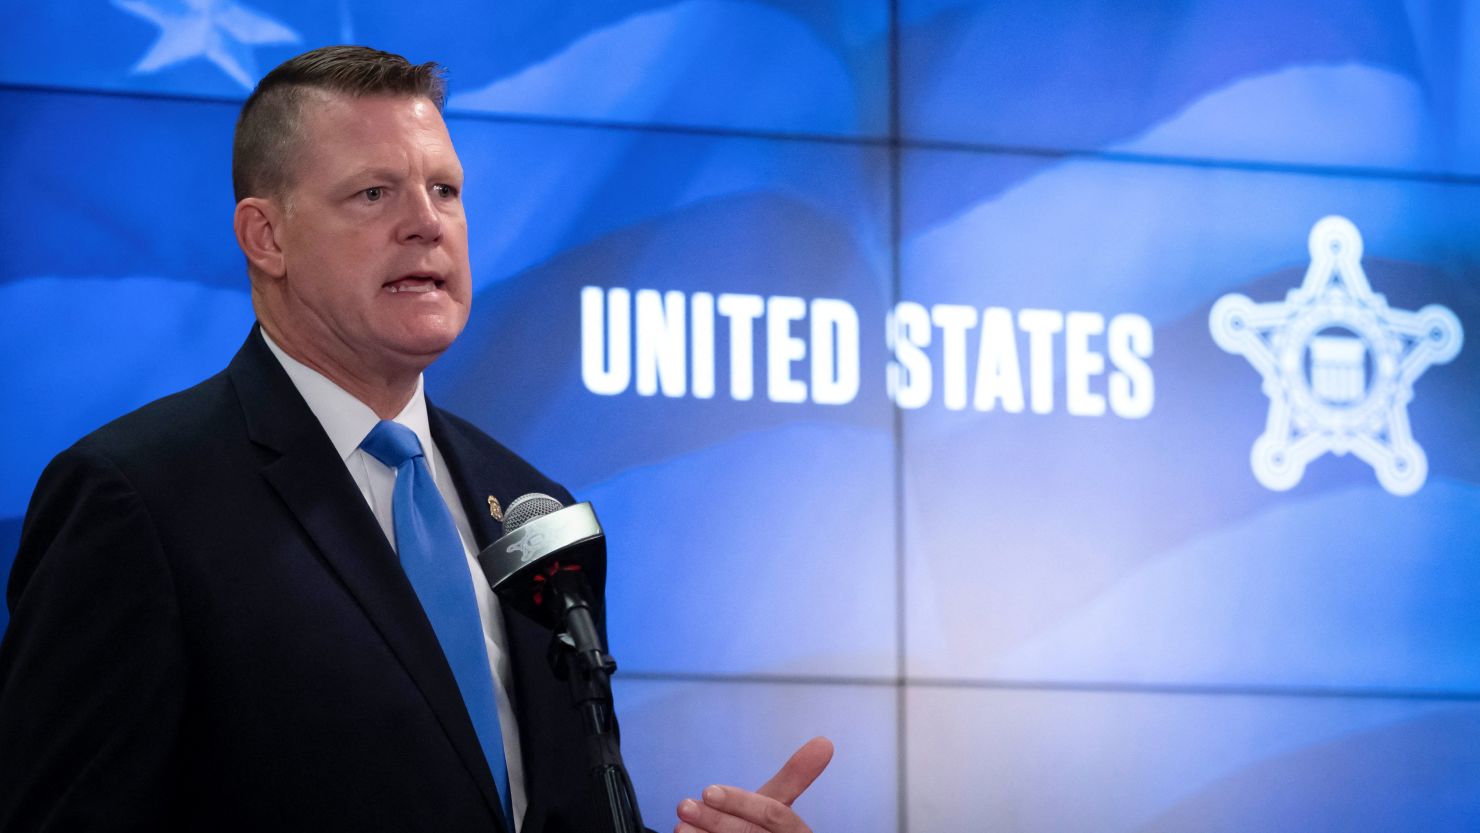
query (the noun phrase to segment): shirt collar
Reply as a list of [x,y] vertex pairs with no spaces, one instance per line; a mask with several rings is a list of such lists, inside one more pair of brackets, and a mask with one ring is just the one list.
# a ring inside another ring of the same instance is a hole
[[[346,461],[358,448],[361,442],[380,420],[371,408],[320,373],[290,356],[278,346],[263,328],[259,328],[262,338],[287,373],[296,388],[322,426],[341,458]],[[436,475],[422,376],[418,375],[414,395],[393,421],[412,429],[420,442],[429,470]]]

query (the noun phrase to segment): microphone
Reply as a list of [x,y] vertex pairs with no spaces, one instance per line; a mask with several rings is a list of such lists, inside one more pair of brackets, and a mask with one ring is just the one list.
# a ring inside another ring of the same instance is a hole
[[616,671],[616,663],[605,651],[592,612],[593,586],[604,589],[605,537],[591,504],[583,502],[567,507],[547,495],[532,492],[515,499],[504,513],[504,534],[476,557],[495,593],[507,603],[554,631],[548,658],[557,677],[567,681],[585,737],[590,771],[613,833],[640,833],[645,830],[629,775],[622,759],[613,711],[610,675]]
[[[591,505],[584,501],[565,508],[558,500],[540,493],[530,493],[515,499],[504,513],[503,526],[506,533],[478,554],[477,558],[492,589],[506,602],[521,612],[553,629],[560,630],[570,612],[563,601],[558,607],[548,603],[555,580],[580,597],[581,607],[590,608],[591,588],[604,588],[606,547],[603,530]],[[584,574],[584,581],[577,576],[564,574]]]

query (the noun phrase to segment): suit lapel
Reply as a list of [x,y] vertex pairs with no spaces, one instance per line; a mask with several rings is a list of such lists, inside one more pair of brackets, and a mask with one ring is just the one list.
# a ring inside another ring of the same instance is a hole
[[474,535],[476,547],[482,550],[503,534],[502,521],[493,517],[489,500],[493,498],[501,509],[506,508],[516,495],[510,494],[510,489],[517,487],[508,476],[502,476],[495,463],[487,459],[441,411],[428,403],[428,420],[433,439],[442,454]]
[[[522,827],[525,833],[543,831],[550,803],[570,799],[566,796],[550,794],[545,775],[550,770],[570,765],[568,761],[552,759],[551,754],[564,755],[570,752],[554,746],[533,731],[536,727],[528,704],[538,701],[564,701],[568,696],[563,683],[557,681],[546,660],[552,634],[548,628],[502,604],[506,640],[515,679],[514,703],[521,734],[527,808]],[[455,422],[429,403],[428,412],[431,431],[462,501],[479,548],[485,548],[504,533],[502,523],[491,516],[488,498],[493,496],[504,509],[530,485],[481,450]]]
[[237,390],[251,440],[277,452],[279,457],[263,466],[262,473],[313,541],[324,561],[338,576],[418,686],[496,817],[503,817],[493,780],[450,668],[419,601],[396,556],[331,442],[279,363],[255,330],[227,369]]

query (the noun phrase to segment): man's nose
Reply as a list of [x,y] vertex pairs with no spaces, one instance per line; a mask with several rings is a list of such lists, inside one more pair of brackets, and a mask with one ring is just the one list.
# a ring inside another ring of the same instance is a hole
[[434,202],[434,195],[428,191],[413,194],[407,202],[406,213],[402,221],[399,238],[403,242],[436,242],[441,239],[443,219]]

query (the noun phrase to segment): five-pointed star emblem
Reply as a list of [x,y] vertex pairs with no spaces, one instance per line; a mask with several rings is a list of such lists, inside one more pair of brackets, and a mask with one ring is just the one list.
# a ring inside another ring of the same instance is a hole
[[1300,482],[1307,464],[1324,453],[1354,454],[1374,468],[1379,483],[1392,494],[1407,495],[1419,490],[1427,476],[1427,459],[1410,432],[1407,407],[1413,396],[1412,384],[1430,365],[1450,362],[1462,347],[1463,333],[1457,317],[1446,307],[1431,304],[1416,312],[1391,309],[1383,295],[1373,293],[1361,265],[1362,238],[1348,219],[1330,215],[1317,222],[1308,236],[1311,262],[1301,287],[1291,290],[1283,302],[1257,304],[1241,294],[1227,294],[1212,307],[1209,323],[1214,341],[1227,352],[1244,355],[1264,378],[1263,389],[1271,401],[1265,432],[1252,445],[1251,464],[1257,479],[1269,489],[1286,490]]
[[150,21],[161,28],[160,35],[151,48],[131,70],[135,73],[147,74],[195,57],[205,57],[249,91],[257,82],[257,71],[250,47],[256,45],[300,42],[298,33],[281,23],[231,0],[113,0],[114,6]]

